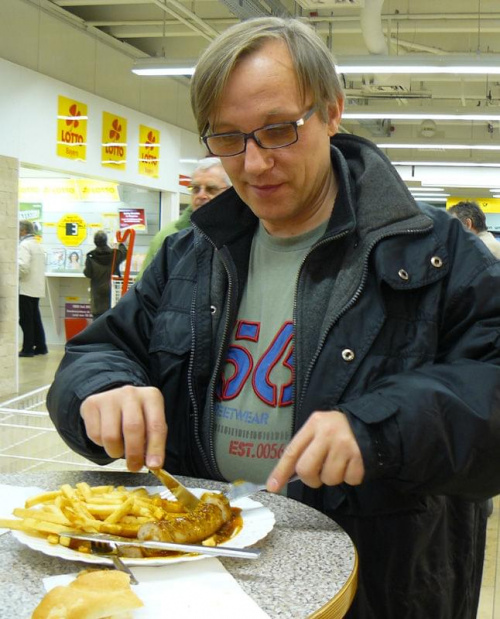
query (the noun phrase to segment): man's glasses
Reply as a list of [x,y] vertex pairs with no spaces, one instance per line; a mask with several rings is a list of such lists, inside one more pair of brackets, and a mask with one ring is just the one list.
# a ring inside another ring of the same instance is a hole
[[203,192],[210,196],[214,197],[216,196],[227,188],[227,186],[222,186],[197,184],[193,183],[188,186],[189,192],[195,195],[197,195]]
[[296,121],[286,122],[267,125],[257,129],[249,133],[237,132],[222,133],[209,135],[202,138],[207,148],[212,155],[219,157],[228,157],[238,155],[245,152],[248,140],[251,138],[263,149],[276,149],[292,145],[298,141],[298,127],[303,126],[308,119],[316,112],[317,106],[312,106],[303,117]]

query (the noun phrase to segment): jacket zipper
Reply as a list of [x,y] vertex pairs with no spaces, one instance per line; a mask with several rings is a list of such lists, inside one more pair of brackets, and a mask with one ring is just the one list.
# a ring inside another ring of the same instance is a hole
[[[210,423],[208,441],[209,450],[207,455],[203,447],[203,444],[199,436],[199,423],[200,413],[193,386],[193,363],[194,353],[191,357],[188,369],[188,386],[189,392],[193,406],[194,415],[193,416],[194,422],[195,440],[208,472],[215,473],[215,477],[223,479],[216,462],[213,436],[214,420],[215,416],[214,409],[214,392],[217,379],[222,361],[222,353],[225,349],[228,336],[230,319],[230,311],[232,300],[233,282],[230,271],[222,252],[218,252],[227,275],[228,279],[228,290],[226,306],[228,309],[225,322],[222,340],[219,349],[214,370],[211,377],[210,384],[210,389],[207,401],[210,407]],[[194,292],[190,310],[191,314],[191,326],[193,346],[193,352],[195,349],[195,300],[197,289],[196,285]],[[208,241],[217,253],[217,248],[210,238],[194,224],[193,225],[204,239]]]

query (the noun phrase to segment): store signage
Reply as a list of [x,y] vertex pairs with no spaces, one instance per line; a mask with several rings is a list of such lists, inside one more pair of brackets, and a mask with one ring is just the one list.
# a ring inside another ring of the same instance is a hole
[[131,228],[137,231],[146,231],[146,220],[145,209],[119,209],[119,225],[121,230]]
[[160,144],[160,131],[144,125],[139,125],[139,164],[138,168],[140,174],[155,178],[159,178]]
[[74,214],[67,214],[60,219],[57,225],[57,235],[59,239],[65,246],[74,247],[79,245],[87,238],[87,226],[85,220],[80,215],[72,213]]
[[180,174],[179,175],[179,184],[180,186],[185,188],[189,187],[189,186],[191,182],[191,177],[186,175]]
[[79,318],[92,319],[92,315],[89,303],[65,303],[65,318]]
[[102,166],[125,170],[127,157],[127,119],[108,112],[103,112],[102,121],[102,134],[101,157]]
[[58,103],[57,128],[57,156],[80,161],[86,161],[87,131],[87,105],[83,103],[63,96],[58,96]]
[[491,213],[500,213],[500,198],[485,198],[463,197],[448,197],[446,204],[446,209],[448,209],[459,202],[464,201],[473,201],[477,203],[486,214]]
[[50,201],[79,202],[85,201],[90,202],[116,202],[120,201],[118,186],[116,183],[86,179],[63,179],[53,178],[49,179],[33,178],[21,178],[19,182],[19,197],[22,202]]
[[42,224],[42,212],[43,208],[41,203],[35,203],[19,202],[19,219],[31,221],[34,225],[35,233],[38,237],[41,237],[43,229]]

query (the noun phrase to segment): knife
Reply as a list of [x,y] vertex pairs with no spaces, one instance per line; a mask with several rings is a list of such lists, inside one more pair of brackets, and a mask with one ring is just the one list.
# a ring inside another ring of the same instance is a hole
[[172,542],[152,541],[140,541],[119,536],[96,533],[66,532],[66,531],[59,536],[75,539],[98,542],[106,542],[111,543],[117,546],[129,546],[143,548],[181,552],[202,554],[214,556],[253,559],[259,558],[261,552],[259,549],[243,548],[235,548],[228,546],[206,546],[199,544],[181,544]]
[[[259,484],[243,480],[237,480],[230,484],[228,489],[224,493],[229,500],[232,501],[247,497],[259,491],[266,489],[266,484]],[[288,484],[300,480],[298,475],[295,475],[289,479]]]
[[191,492],[173,476],[162,469],[149,469],[149,471],[157,477],[161,482],[177,499],[188,511],[193,511],[201,500]]

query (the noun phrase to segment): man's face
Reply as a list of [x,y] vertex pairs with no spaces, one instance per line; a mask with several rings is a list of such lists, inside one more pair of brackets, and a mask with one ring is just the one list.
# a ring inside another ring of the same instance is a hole
[[[286,147],[277,149],[261,149],[252,138],[247,141],[246,152],[235,156],[222,158],[222,163],[240,197],[262,221],[269,232],[279,236],[290,236],[312,229],[327,219],[332,210],[336,189],[336,181],[331,167],[329,139],[338,129],[342,107],[341,102],[328,108],[328,120],[325,124],[317,112],[298,129],[298,142]],[[209,119],[212,133],[239,131],[248,133],[269,124],[294,121],[301,119],[315,103],[310,93],[305,93],[305,101],[301,96],[288,48],[280,41],[269,41],[260,49],[240,61],[230,76],[219,107]]]
[[194,173],[190,184],[191,200],[193,211],[208,202],[221,193],[228,187],[225,177],[224,169],[218,165],[206,170],[200,170]]

